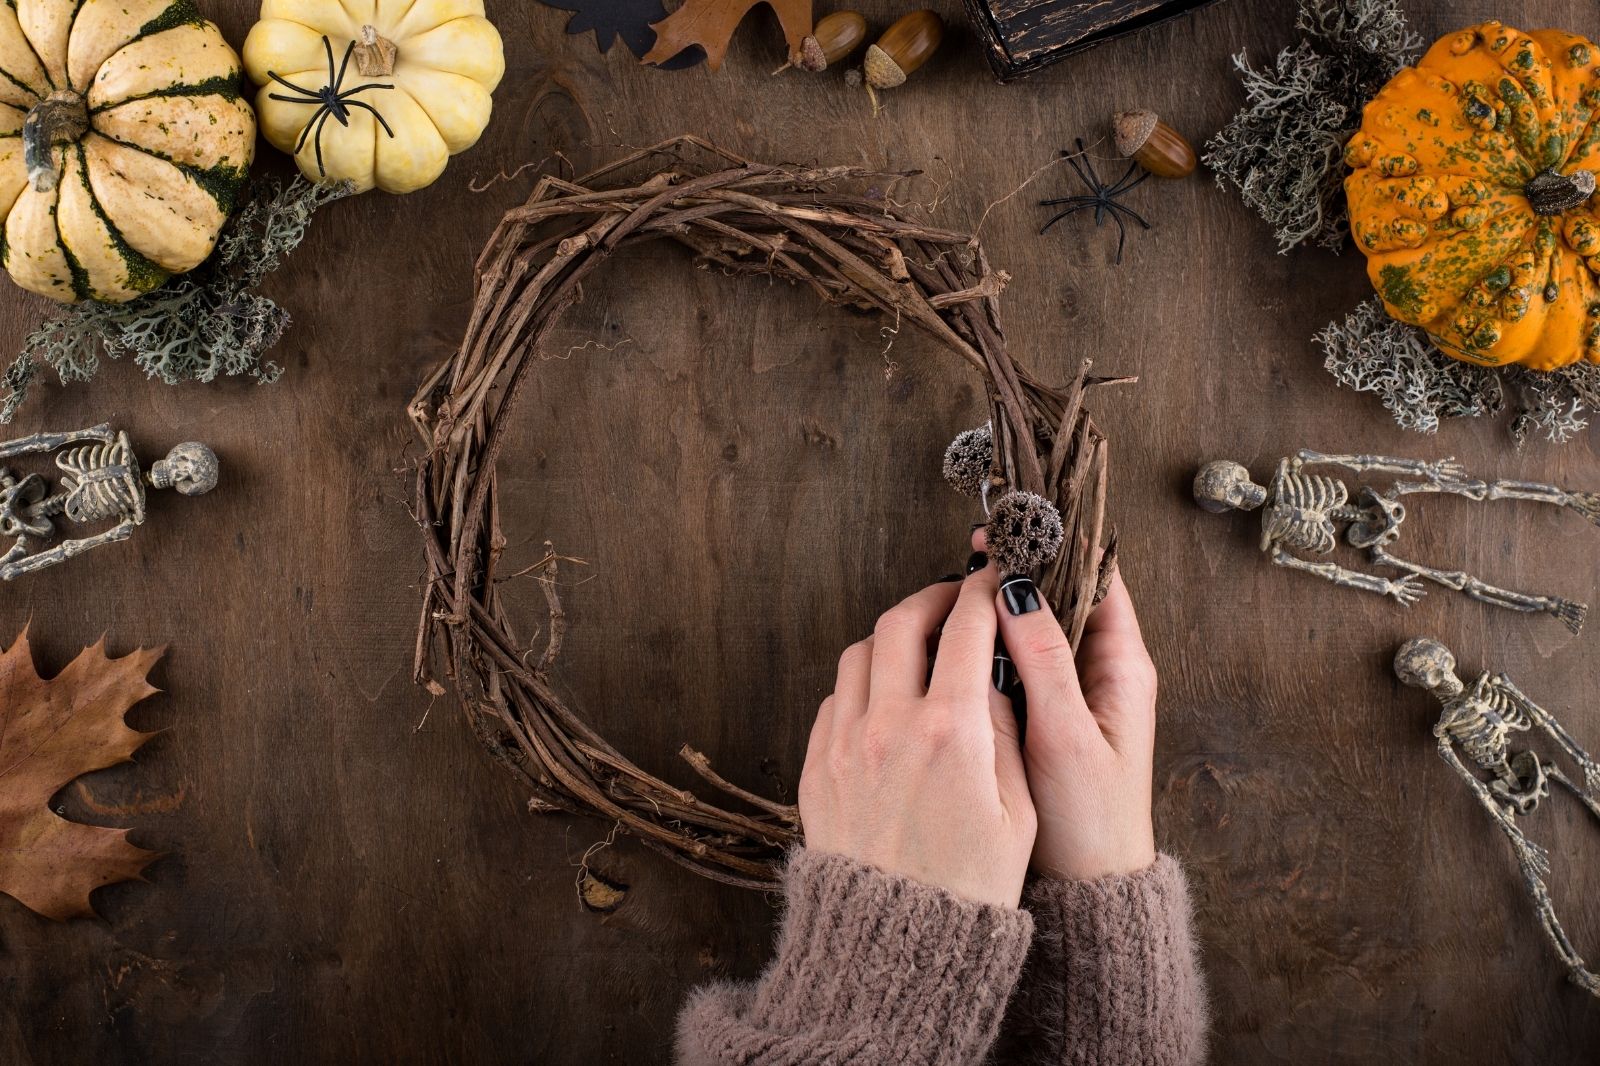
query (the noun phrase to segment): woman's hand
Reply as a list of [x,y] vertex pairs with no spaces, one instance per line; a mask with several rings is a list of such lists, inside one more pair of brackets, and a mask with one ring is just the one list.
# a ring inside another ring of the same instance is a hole
[[[840,660],[834,694],[824,700],[812,732],[799,788],[799,804],[809,848],[844,855],[885,871],[935,885],[964,898],[1005,907],[1018,906],[1037,827],[1010,705],[989,682],[996,632],[997,575],[988,565],[961,581],[935,584],[908,598],[879,618],[873,636],[846,649]],[[927,660],[936,640],[937,649],[930,679]]]
[[1028,783],[1039,820],[1032,865],[1043,876],[1069,880],[1086,880],[1143,870],[1156,860],[1151,816],[1156,677],[1121,573],[1115,574],[1107,596],[1090,614],[1076,657],[1049,605],[1026,578],[1007,584],[997,601],[1001,632],[1026,693],[1028,713],[1024,756]]

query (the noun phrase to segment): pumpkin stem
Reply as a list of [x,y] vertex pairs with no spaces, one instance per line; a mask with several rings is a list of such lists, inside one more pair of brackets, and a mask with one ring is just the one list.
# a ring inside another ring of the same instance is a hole
[[47,192],[56,188],[59,174],[53,149],[56,145],[77,142],[88,129],[88,112],[84,97],[73,89],[55,91],[30,109],[23,123],[22,134],[25,164],[29,182],[36,191]]
[[386,77],[393,73],[397,55],[396,44],[378,34],[374,26],[368,24],[361,26],[360,35],[354,46],[354,55],[359,73],[367,77]]
[[1523,192],[1535,213],[1542,216],[1558,215],[1581,204],[1596,191],[1596,178],[1592,171],[1576,170],[1569,174],[1563,175],[1546,169],[1525,184]]

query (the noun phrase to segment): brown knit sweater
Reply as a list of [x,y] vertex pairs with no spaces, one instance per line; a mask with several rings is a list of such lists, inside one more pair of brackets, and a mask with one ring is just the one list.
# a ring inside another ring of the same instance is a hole
[[697,991],[678,1019],[679,1066],[964,1066],[984,1062],[1002,1029],[1019,1060],[1038,1066],[1187,1066],[1204,1060],[1206,1014],[1184,875],[1175,860],[1163,855],[1144,872],[1090,882],[1035,881],[1025,893],[1024,909],[997,908],[960,899],[943,891],[839,856],[799,850],[792,855],[784,879],[787,910],[779,931],[776,957],[754,985],[715,985]]

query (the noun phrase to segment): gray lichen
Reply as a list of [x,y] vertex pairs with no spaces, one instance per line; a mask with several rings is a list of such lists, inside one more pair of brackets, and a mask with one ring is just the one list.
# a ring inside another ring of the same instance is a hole
[[1440,419],[1497,414],[1504,408],[1503,384],[1495,371],[1456,360],[1441,352],[1428,338],[1424,331],[1389,317],[1376,296],[1360,305],[1342,321],[1330,323],[1313,338],[1325,352],[1324,366],[1340,384],[1359,392],[1376,393],[1401,427],[1424,433],[1437,432]]
[[1313,337],[1325,353],[1324,366],[1342,386],[1377,394],[1401,427],[1424,433],[1435,433],[1442,418],[1496,416],[1509,406],[1515,410],[1509,429],[1519,445],[1535,435],[1563,444],[1588,425],[1587,412],[1600,408],[1600,366],[1584,362],[1546,373],[1521,367],[1490,368],[1474,366],[1444,354],[1424,331],[1389,317],[1375,296],[1340,321],[1331,323]]
[[1281,253],[1309,240],[1334,249],[1342,245],[1349,229],[1341,190],[1343,146],[1359,125],[1363,105],[1401,68],[1415,59],[1423,40],[1409,29],[1397,0],[1300,0],[1297,28],[1307,35],[1295,46],[1281,50],[1272,66],[1252,68],[1245,53],[1233,57],[1246,91],[1246,106],[1207,143],[1203,160],[1216,174],[1219,185],[1236,187],[1244,201],[1273,227]]
[[151,292],[121,305],[86,301],[47,319],[25,340],[21,351],[0,376],[0,423],[9,423],[27,397],[41,364],[53,368],[62,382],[87,381],[98,372],[101,354],[114,359],[128,354],[147,375],[172,384],[248,374],[264,384],[276,380],[282,368],[264,357],[290,324],[289,312],[254,289],[303,239],[317,209],[354,191],[349,184],[314,184],[296,176],[287,186],[275,178],[258,179],[249,190],[244,204],[227,224],[211,257],[194,271],[175,278]]

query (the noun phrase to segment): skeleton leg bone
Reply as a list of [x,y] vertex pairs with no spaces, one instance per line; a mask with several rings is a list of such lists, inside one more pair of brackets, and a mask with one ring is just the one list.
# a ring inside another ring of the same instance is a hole
[[1374,545],[1368,551],[1374,562],[1396,568],[1464,593],[1473,598],[1492,605],[1532,613],[1547,613],[1558,619],[1575,635],[1581,630],[1587,611],[1586,605],[1559,598],[1525,594],[1492,586],[1464,572],[1441,570],[1395,557],[1386,551],[1382,545]]
[[1485,482],[1477,479],[1444,477],[1422,482],[1396,482],[1391,491],[1395,495],[1430,492],[1453,494],[1477,501],[1492,501],[1506,499],[1541,503],[1568,508],[1595,524],[1600,525],[1600,493],[1566,490],[1554,485],[1521,481],[1505,481]]
[[[0,563],[0,581],[8,581],[23,575],[71,558],[105,544],[123,541],[130,537],[137,523],[131,520],[125,520],[114,527],[93,537],[63,541],[47,551]],[[7,559],[12,559],[8,552]]]
[[1513,816],[1490,792],[1479,777],[1460,760],[1449,738],[1442,735],[1436,739],[1440,756],[1469,786],[1481,805],[1486,809],[1510,842],[1518,862],[1519,868],[1542,928],[1568,971],[1570,980],[1592,994],[1600,995],[1600,978],[1586,969],[1582,958],[1571,943],[1559,921],[1543,878],[1551,872],[1548,855],[1542,847],[1527,838]]
[[1332,563],[1315,563],[1293,555],[1281,547],[1275,545],[1270,551],[1270,559],[1276,565],[1317,575],[1339,586],[1358,589],[1392,597],[1407,607],[1423,596],[1423,590],[1412,576],[1393,580],[1350,570]]

